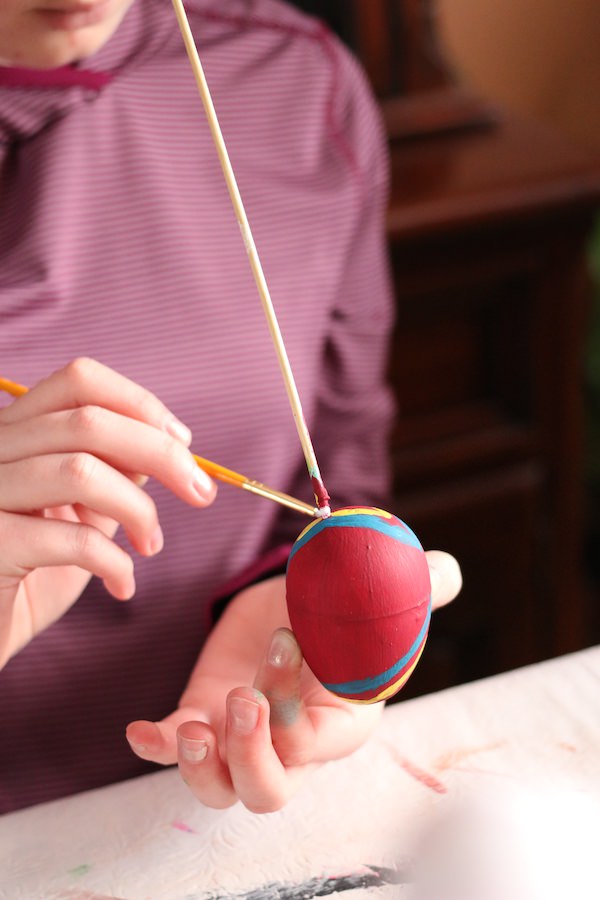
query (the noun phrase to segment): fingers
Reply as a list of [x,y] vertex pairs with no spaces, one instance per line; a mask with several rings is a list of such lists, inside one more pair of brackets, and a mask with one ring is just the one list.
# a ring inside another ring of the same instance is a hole
[[0,467],[0,493],[4,510],[10,512],[24,512],[77,503],[120,522],[133,546],[144,555],[150,556],[162,549],[163,539],[154,502],[149,496],[129,479],[92,455],[81,453],[63,455],[53,454],[21,462],[7,464]]
[[231,692],[227,699],[227,736],[226,743],[229,772],[235,793],[249,810],[258,813],[274,812],[284,806],[296,790],[309,767],[285,767],[274,748],[269,727],[269,703],[261,693],[252,688],[238,688]]
[[177,746],[179,770],[184,781],[196,797],[207,806],[216,809],[224,809],[236,804],[238,798],[227,767],[221,758],[215,733],[208,725],[202,722],[190,721],[181,726],[177,732]]
[[435,550],[431,550],[426,552],[430,573],[432,593],[432,604],[434,609],[447,605],[458,595],[462,587],[462,576],[460,568],[456,559],[446,552]]
[[176,437],[188,446],[191,441],[190,431],[150,392],[111,369],[92,359],[79,358],[42,381],[2,411],[1,418],[5,424],[22,421],[47,413],[91,405],[100,406],[134,419],[145,422]]
[[163,765],[171,765],[177,762],[177,728],[182,724],[191,720],[199,720],[206,721],[208,717],[205,711],[190,707],[181,707],[161,721],[156,723],[143,720],[135,721],[129,724],[126,730],[126,737],[133,751],[142,758]]
[[165,763],[173,761],[173,729],[178,725],[176,733],[178,763],[182,776],[197,798],[207,805],[216,808],[224,808],[239,800],[250,810],[258,813],[273,812],[286,804],[309,772],[322,762],[344,756],[361,745],[380,716],[382,704],[364,708],[350,705],[326,691],[303,665],[302,655],[292,632],[287,627],[275,630],[266,655],[259,667],[254,688],[240,687],[229,692],[226,702],[225,721],[217,724],[218,733],[198,716],[182,721],[192,710],[181,710],[153,730],[128,731],[128,739],[145,741],[145,757]]
[[132,749],[141,758],[167,765],[177,761],[183,779],[197,798],[207,806],[217,809],[224,809],[240,800],[253,812],[271,812],[283,806],[292,791],[293,780],[288,777],[272,745],[269,730],[269,705],[263,696],[251,688],[238,688],[227,696],[223,740],[223,759],[220,752],[216,732],[207,723],[199,720],[201,714],[191,709],[179,710],[162,722],[132,722],[127,729],[127,738]]
[[179,710],[161,723],[133,722],[127,728],[127,738],[133,751],[141,758],[167,765],[177,761],[184,781],[201,802],[212,808],[226,808],[240,800],[249,810],[259,813],[271,812],[281,808],[297,789],[311,765],[293,768],[284,766],[273,745],[269,722],[269,703],[263,695],[254,689],[240,687],[230,692],[225,703],[225,719],[222,723],[220,743],[214,728],[201,718],[204,714],[189,708]]
[[98,406],[87,405],[76,409],[39,415],[27,421],[5,425],[2,430],[2,442],[0,448],[0,462],[7,463],[50,454],[84,452],[94,455],[122,471],[154,476],[184,500],[194,505],[204,506],[215,497],[215,485],[205,472],[199,468],[190,452],[179,440],[148,424]]
[[326,690],[303,663],[301,650],[292,632],[285,627],[275,631],[268,651],[259,669],[254,685],[269,699],[271,710],[271,731],[273,744],[279,757],[285,766],[294,767],[341,758],[352,752],[363,743],[381,715],[383,703],[360,706],[350,704]]
[[228,695],[226,703],[226,734],[223,748],[219,748],[215,732],[206,723],[189,721],[180,726],[177,732],[179,770],[184,780],[198,799],[206,805],[216,808],[226,808],[239,800],[251,811],[257,813],[273,812],[284,806],[299,786],[309,766],[302,768],[285,768],[273,746],[269,724],[269,703],[261,693],[251,688],[237,688]]
[[161,723],[140,720],[129,724],[126,731],[126,737],[134,753],[143,759],[163,765],[172,765],[177,761],[174,736],[169,733],[170,729],[161,728]]
[[226,765],[221,758],[215,731],[204,721],[207,717],[204,712],[188,707],[177,710],[161,722],[155,723],[144,721],[133,722],[127,727],[126,736],[131,748],[140,758],[164,765],[169,765],[178,762],[183,779],[198,799],[209,807],[219,809],[226,808],[236,803],[238,798]]
[[17,578],[21,578],[34,568],[54,566],[74,566],[91,573],[102,579],[108,591],[118,599],[129,599],[135,592],[132,558],[97,529],[87,525],[30,516],[0,513],[0,557],[4,560],[3,569]]
[[[24,513],[39,510],[65,509],[64,518],[70,518],[66,509],[72,505],[82,522],[112,536],[116,524],[122,524],[134,548],[144,555],[152,555],[162,547],[163,540],[154,503],[142,489],[141,477],[154,476],[182,499],[194,506],[204,507],[215,499],[215,483],[198,467],[187,447],[192,435],[154,395],[115,372],[92,360],[80,359],[46,379],[0,413],[0,495],[3,509],[9,512]],[[86,537],[86,541],[98,543],[96,539]],[[51,545],[54,530],[47,539]],[[45,552],[53,558],[48,545]]]
[[282,762],[287,766],[302,765],[315,760],[315,735],[313,725],[301,696],[301,685],[303,657],[299,646],[291,630],[279,627],[273,634],[269,648],[259,667],[254,685],[267,699],[270,706],[270,723],[274,746]]

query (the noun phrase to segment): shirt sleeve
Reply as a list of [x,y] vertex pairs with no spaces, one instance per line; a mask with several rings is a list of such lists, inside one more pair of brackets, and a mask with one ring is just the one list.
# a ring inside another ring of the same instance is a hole
[[[386,136],[378,107],[359,65],[334,37],[329,37],[331,52],[335,59],[337,82],[335,112],[329,125],[330,136],[359,196],[353,230],[329,323],[328,337],[323,351],[322,370],[315,412],[309,425],[320,469],[334,509],[349,505],[387,506],[389,500],[390,482],[389,433],[394,413],[393,395],[386,379],[394,307],[385,226],[389,181],[389,163]],[[294,539],[300,530],[297,514],[289,515],[283,510],[274,537],[275,543]],[[305,496],[308,474],[303,464],[289,491],[294,495]]]

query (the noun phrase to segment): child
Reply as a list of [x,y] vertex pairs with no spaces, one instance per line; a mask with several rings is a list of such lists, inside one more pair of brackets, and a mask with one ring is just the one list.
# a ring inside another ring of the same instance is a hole
[[[203,803],[222,808],[240,799],[255,812],[278,809],[314,765],[349,753],[365,740],[381,708],[349,705],[325,691],[305,668],[287,621],[282,567],[290,544],[306,522],[268,502],[223,486],[215,503],[215,486],[189,454],[192,431],[195,452],[309,501],[310,485],[270,338],[169,0],[34,0],[4,0],[0,13],[0,373],[33,389],[0,410],[0,716],[0,808],[4,811],[142,774],[151,763],[179,763],[183,776]],[[188,0],[189,15],[267,276],[326,484],[335,504],[386,504],[386,437],[392,409],[383,377],[391,312],[383,223],[386,197],[386,149],[376,110],[356,63],[320,25],[278,0]],[[430,555],[436,605],[452,600],[461,582],[455,561],[440,553]],[[213,628],[214,598],[252,565],[239,584],[255,583],[235,595]]]

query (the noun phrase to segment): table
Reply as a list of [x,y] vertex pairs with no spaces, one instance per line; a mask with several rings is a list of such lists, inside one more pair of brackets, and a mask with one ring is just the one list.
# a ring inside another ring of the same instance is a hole
[[417,831],[433,810],[455,798],[477,792],[484,783],[554,785],[558,779],[600,804],[600,646],[388,707],[378,730],[367,745],[350,758],[322,767],[284,811],[256,817],[239,805],[223,812],[206,809],[195,801],[172,769],[4,816],[0,821],[0,897],[4,900],[212,900],[222,898],[298,900],[340,892],[345,900],[410,897],[410,871],[403,861]]

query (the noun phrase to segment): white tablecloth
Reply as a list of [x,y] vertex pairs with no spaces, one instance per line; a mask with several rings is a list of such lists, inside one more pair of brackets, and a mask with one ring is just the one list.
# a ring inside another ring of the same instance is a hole
[[284,811],[266,816],[253,815],[239,805],[223,812],[205,809],[190,795],[174,769],[0,817],[0,897],[7,900],[197,900],[231,898],[299,900],[339,892],[347,899],[408,896],[410,875],[402,860],[432,808],[491,784],[555,785],[559,781],[600,801],[600,647],[389,707],[375,736],[353,757],[322,767]]

